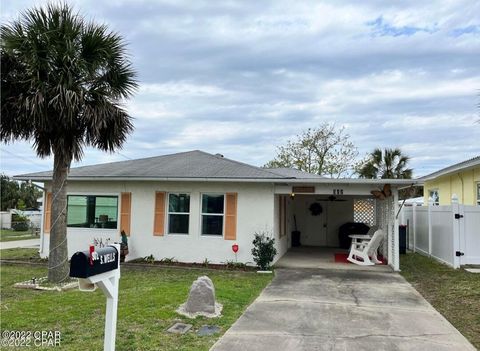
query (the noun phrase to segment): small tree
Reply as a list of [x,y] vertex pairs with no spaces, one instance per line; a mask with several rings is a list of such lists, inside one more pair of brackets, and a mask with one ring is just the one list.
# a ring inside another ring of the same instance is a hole
[[16,208],[19,198],[19,189],[18,182],[9,179],[9,177],[3,174],[0,176],[1,206],[1,211],[5,211]]
[[5,174],[0,175],[1,205],[1,210],[3,211],[16,208],[22,210],[34,208],[33,209],[38,208],[37,203],[37,199],[42,196],[42,192],[38,190],[38,188],[27,182],[19,182],[12,180]]
[[19,197],[24,203],[26,209],[38,209],[37,200],[42,196],[42,192],[35,186],[32,184],[28,182],[22,182],[20,183],[19,192]]
[[350,140],[350,136],[345,133],[344,127],[337,128],[335,124],[324,123],[319,128],[310,128],[300,134],[293,140],[289,140],[285,146],[279,146],[277,154],[274,160],[269,161],[264,167],[269,168],[288,167],[311,173],[328,176],[332,178],[336,178],[353,175],[352,167],[358,155],[358,150]]
[[270,267],[270,265],[274,258],[277,253],[277,251],[274,245],[275,239],[268,236],[266,232],[255,233],[253,242],[254,248],[253,246],[252,252],[253,258],[258,267],[262,270],[268,270]]

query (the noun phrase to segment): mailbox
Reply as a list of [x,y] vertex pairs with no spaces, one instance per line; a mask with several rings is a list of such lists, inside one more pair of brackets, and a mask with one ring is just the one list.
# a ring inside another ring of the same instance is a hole
[[118,295],[120,274],[119,257],[120,245],[117,243],[103,248],[94,249],[91,245],[89,251],[83,251],[77,252],[71,257],[70,272],[70,277],[79,278],[79,291],[94,291],[98,286],[103,292],[107,299],[106,306],[104,345],[104,351],[115,351],[116,328],[117,320]]
[[103,248],[99,248],[92,252],[88,251],[81,251],[77,252],[71,257],[70,272],[70,277],[81,278],[88,278],[103,273],[118,269],[119,265],[119,252],[115,246],[108,246]]

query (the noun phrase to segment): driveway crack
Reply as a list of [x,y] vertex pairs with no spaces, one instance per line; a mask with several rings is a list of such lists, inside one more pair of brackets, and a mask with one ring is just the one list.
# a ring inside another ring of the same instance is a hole
[[355,292],[354,286],[350,288],[350,293],[353,298],[354,298],[354,303],[355,301],[356,306],[360,306],[359,299]]

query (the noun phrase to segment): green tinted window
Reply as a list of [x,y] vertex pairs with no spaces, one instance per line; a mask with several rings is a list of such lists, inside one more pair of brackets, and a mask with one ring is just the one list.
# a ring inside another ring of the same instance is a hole
[[118,197],[114,196],[102,196],[80,195],[69,195],[67,201],[67,227],[90,228],[98,228],[117,229],[118,202]]

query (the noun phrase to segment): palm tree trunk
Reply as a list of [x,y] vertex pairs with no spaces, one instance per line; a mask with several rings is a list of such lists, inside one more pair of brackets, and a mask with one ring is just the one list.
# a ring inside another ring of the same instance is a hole
[[58,283],[66,280],[69,276],[69,268],[68,261],[66,216],[67,212],[67,178],[71,162],[71,158],[61,150],[54,150],[54,166],[52,188],[52,201],[51,220],[48,280],[51,282]]

